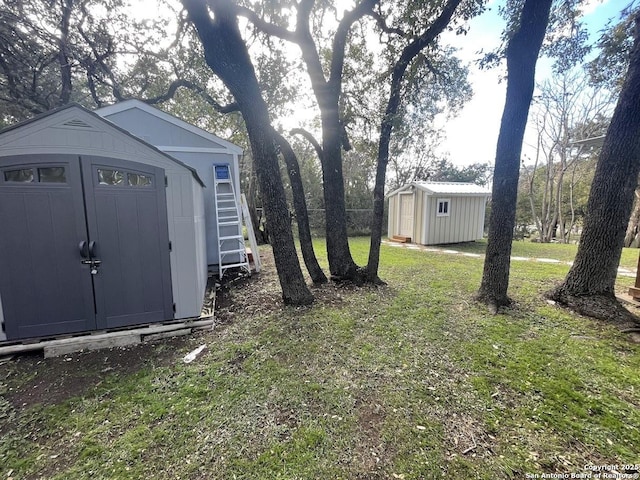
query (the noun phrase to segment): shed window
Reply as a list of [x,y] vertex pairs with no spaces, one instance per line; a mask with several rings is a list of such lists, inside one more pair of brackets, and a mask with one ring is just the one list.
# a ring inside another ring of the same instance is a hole
[[41,183],[66,183],[66,174],[65,167],[55,166],[57,167],[40,167],[6,170],[4,172],[4,181],[12,183],[30,183],[34,184]]
[[100,185],[124,185],[125,177],[124,173],[118,170],[106,169],[98,168],[98,179]]
[[139,187],[150,186],[152,182],[151,176],[135,173],[128,173],[128,186],[135,186]]
[[6,182],[29,183],[34,182],[34,174],[33,169],[29,168],[30,169],[24,169],[8,170],[4,172],[4,178]]
[[44,168],[38,168],[38,173],[39,181],[47,183],[66,183],[65,167],[46,167]]
[[437,199],[437,210],[436,215],[440,217],[443,216],[449,216],[450,214],[450,199]]

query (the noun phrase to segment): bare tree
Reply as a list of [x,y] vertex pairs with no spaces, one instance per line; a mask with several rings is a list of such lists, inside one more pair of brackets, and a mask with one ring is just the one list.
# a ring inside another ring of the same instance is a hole
[[534,100],[534,120],[537,131],[536,153],[533,169],[528,172],[528,193],[531,209],[532,218],[538,229],[540,241],[549,242],[555,239],[563,243],[568,242],[576,220],[574,188],[586,169],[581,169],[581,162],[587,161],[589,150],[578,141],[602,134],[604,121],[610,114],[613,104],[610,93],[600,88],[591,88],[588,84],[588,78],[581,69],[562,73],[540,85],[540,93]]
[[602,147],[591,188],[585,225],[574,263],[562,284],[549,294],[551,298],[586,315],[604,319],[629,320],[638,321],[615,298],[614,285],[640,169],[640,12],[635,14],[634,42],[626,77]]

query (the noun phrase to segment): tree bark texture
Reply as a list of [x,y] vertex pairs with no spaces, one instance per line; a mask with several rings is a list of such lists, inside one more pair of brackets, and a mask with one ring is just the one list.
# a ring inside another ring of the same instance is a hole
[[510,258],[516,210],[517,192],[523,138],[534,87],[535,67],[548,22],[552,0],[526,0],[523,7],[519,28],[513,35],[509,42],[506,53],[507,65],[507,92],[497,145],[488,240],[482,280],[478,295],[478,299],[486,303],[495,311],[501,306],[505,306],[511,303],[507,294],[509,279]]
[[[571,306],[584,314],[600,317],[597,312],[591,312],[595,304],[594,299],[600,299],[607,305],[615,304],[614,286],[640,168],[640,15],[635,17],[635,40],[626,77],[599,157],[588,201],[584,228],[574,263],[564,281],[551,295],[554,299]],[[580,308],[581,303],[587,307]]]
[[302,0],[298,5],[298,12],[295,39],[301,50],[303,59],[306,65],[313,90],[320,110],[322,131],[322,150],[321,163],[323,175],[323,187],[325,208],[327,252],[331,277],[338,280],[351,280],[358,283],[362,281],[361,271],[352,258],[348,241],[344,181],[342,166],[343,126],[340,118],[339,107],[346,43],[351,26],[362,17],[370,13],[379,0],[361,0],[353,10],[345,12],[333,38],[328,80],[325,76],[318,50],[312,36],[309,23],[311,10],[314,2],[310,0]]
[[60,4],[62,9],[60,24],[60,36],[58,39],[58,61],[60,69],[61,90],[58,102],[58,106],[66,105],[70,102],[72,89],[72,74],[71,63],[68,52],[69,46],[68,44],[69,40],[70,20],[73,6],[73,0],[66,0]]
[[311,32],[311,14],[315,4],[315,0],[301,0],[296,3],[297,14],[295,30],[291,31],[268,22],[258,16],[250,9],[240,8],[240,12],[250,20],[257,28],[266,33],[294,43],[299,46],[320,111],[322,132],[322,152],[320,156],[323,175],[323,186],[326,222],[326,241],[330,272],[334,280],[349,280],[360,284],[364,279],[363,271],[355,263],[352,257],[348,241],[344,181],[342,166],[342,147],[349,148],[344,126],[341,122],[339,108],[346,46],[351,26],[365,16],[373,14],[373,9],[380,0],[360,0],[355,7],[345,12],[336,29],[331,48],[328,76],[325,76],[320,54]]
[[327,279],[318,262],[314,251],[305,197],[298,160],[290,144],[283,136],[276,132],[274,132],[275,139],[279,146],[286,165],[288,175],[290,180],[299,239],[303,257],[306,267],[314,284],[319,284],[326,283]]
[[393,68],[390,94],[388,99],[384,117],[381,123],[373,203],[373,216],[371,230],[370,247],[367,268],[367,279],[371,282],[379,282],[378,272],[384,213],[384,189],[386,178],[386,172],[389,159],[389,150],[393,126],[401,103],[401,87],[407,69],[413,59],[439,35],[448,24],[461,0],[449,0],[444,7],[442,12],[429,28],[405,47]]
[[263,212],[258,216],[258,198],[259,196],[255,163],[252,159],[251,164],[251,170],[248,187],[247,198],[248,207],[254,231],[258,245],[269,244],[269,238],[268,231],[265,224],[262,223]]
[[244,118],[256,167],[257,176],[263,200],[263,204],[272,241],[273,252],[285,304],[303,305],[312,303],[313,297],[306,285],[300,266],[295,248],[284,188],[281,180],[277,153],[267,106],[260,91],[255,71],[246,46],[239,31],[236,7],[234,3],[228,0],[220,0],[207,2],[215,15],[212,19],[206,4],[203,0],[181,0],[195,26],[204,48],[207,63],[214,73],[223,81],[234,97]]

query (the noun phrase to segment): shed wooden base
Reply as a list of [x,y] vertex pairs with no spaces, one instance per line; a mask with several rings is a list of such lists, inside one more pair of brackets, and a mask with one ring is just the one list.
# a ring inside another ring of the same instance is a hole
[[402,243],[411,243],[411,237],[404,236],[400,235],[394,235],[389,239],[392,241]]
[[195,330],[210,327],[214,321],[213,317],[162,325],[152,325],[121,331],[95,333],[65,338],[43,340],[30,343],[21,343],[4,346],[0,346],[0,357],[25,352],[43,350],[45,358],[54,357],[84,350],[93,350],[138,344],[144,341],[154,341],[159,339],[190,334]]
[[636,287],[630,287],[628,291],[628,294],[634,299],[640,301],[640,288]]

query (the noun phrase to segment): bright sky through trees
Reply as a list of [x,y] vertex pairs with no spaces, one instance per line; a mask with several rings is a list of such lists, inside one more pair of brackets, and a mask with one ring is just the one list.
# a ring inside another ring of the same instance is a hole
[[[488,52],[499,45],[501,33],[504,27],[504,20],[498,15],[498,6],[503,2],[494,0],[490,2],[490,10],[471,21],[469,33],[465,36],[456,36],[450,33],[446,41],[460,49],[458,55],[466,62],[471,62],[469,79],[474,89],[474,98],[465,105],[459,115],[445,123],[446,138],[441,146],[440,153],[444,154],[448,152],[450,160],[457,165],[467,165],[478,162],[494,164],[496,145],[505,96],[506,82],[500,82],[500,77],[504,75],[504,68],[482,71],[472,63],[480,57],[479,51]],[[610,19],[617,19],[619,12],[628,4],[628,0],[590,0],[584,8],[584,21],[588,27],[591,41],[597,41],[600,32]],[[541,58],[538,63],[536,74],[537,83],[540,83],[551,75],[551,63],[549,59]],[[523,155],[533,156],[532,147],[535,143],[535,131],[528,127],[523,148]]]
[[[469,65],[469,79],[474,91],[473,99],[465,105],[457,117],[447,120],[442,118],[440,126],[444,128],[446,135],[438,151],[439,155],[448,155],[449,160],[455,165],[464,166],[476,163],[489,163],[493,165],[500,121],[504,104],[506,83],[500,80],[506,71],[504,67],[487,70],[480,70],[475,63],[481,55],[494,49],[499,45],[501,33],[505,23],[498,13],[498,8],[505,0],[490,0],[489,7],[485,13],[471,20],[469,32],[465,35],[459,37],[452,32],[445,33],[445,42],[457,48],[459,57]],[[610,19],[616,20],[621,10],[628,4],[630,0],[586,0],[583,9],[585,14],[583,20],[588,27],[591,41],[596,42],[600,32]],[[308,122],[317,111],[313,103],[308,101],[296,110],[296,116],[305,118],[289,118],[293,122],[289,125],[285,119],[276,119],[275,123],[287,130]],[[133,2],[133,9],[137,18],[143,18],[148,15],[161,15],[166,18],[168,12],[159,11],[157,0],[140,0]],[[543,58],[538,63],[536,78],[539,84],[551,75],[551,60]],[[532,157],[535,140],[535,133],[532,128],[528,128],[525,134],[525,143],[523,147],[523,155]],[[172,2],[178,11],[179,2]]]

